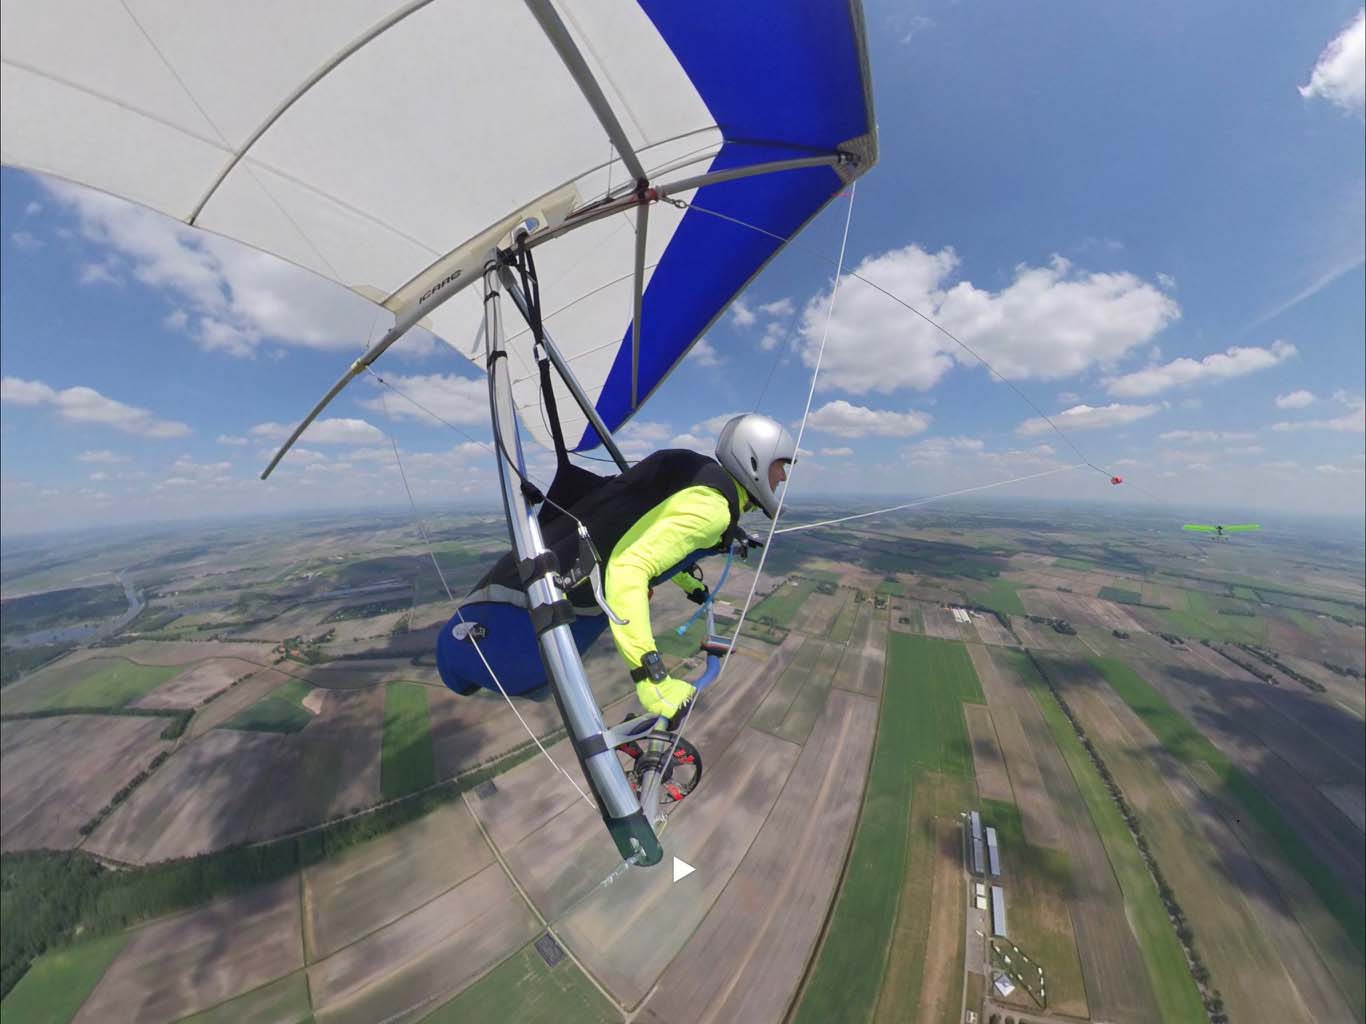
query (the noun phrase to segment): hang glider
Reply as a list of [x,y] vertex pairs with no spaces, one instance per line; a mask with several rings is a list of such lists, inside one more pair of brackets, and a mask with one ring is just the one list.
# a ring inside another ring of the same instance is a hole
[[[472,3],[447,0],[299,5],[250,2],[186,5],[147,0],[102,4],[51,0],[6,4],[0,42],[0,160],[97,189],[287,260],[365,296],[392,315],[392,325],[330,388],[266,469],[266,476],[322,409],[414,325],[426,326],[486,373],[505,507],[519,565],[545,553],[526,487],[519,431],[550,442],[544,409],[557,402],[574,451],[603,446],[621,463],[612,433],[628,422],[725,308],[796,232],[877,160],[877,144],[862,14],[857,0],[813,0],[798,9],[777,0],[623,0]],[[522,580],[541,656],[593,795],[622,855],[653,864],[663,856],[652,826],[611,748],[561,608],[563,596],[552,573]],[[539,272],[533,297],[517,272],[534,249]],[[526,323],[504,324],[503,296]],[[740,230],[727,216],[761,229]]]
[[1256,531],[1261,529],[1259,524],[1236,524],[1230,525],[1208,524],[1184,524],[1181,529],[1191,532],[1210,533],[1215,534],[1217,538],[1221,538],[1227,533]]

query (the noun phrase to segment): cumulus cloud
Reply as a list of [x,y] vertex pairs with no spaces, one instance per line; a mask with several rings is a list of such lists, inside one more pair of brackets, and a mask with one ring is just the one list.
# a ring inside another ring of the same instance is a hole
[[249,439],[245,437],[232,435],[219,435],[216,439],[217,443],[237,447],[245,446],[250,443]]
[[757,321],[757,316],[744,299],[738,298],[731,304],[729,311],[734,324],[739,327],[747,327],[752,325]]
[[[1129,273],[1091,273],[1074,269],[1069,260],[1056,256],[1044,267],[1017,266],[1013,282],[1000,291],[989,291],[964,280],[953,282],[960,261],[951,247],[932,253],[913,245],[864,259],[856,272],[906,302],[972,346],[1005,377],[1055,379],[1071,376],[1097,363],[1107,365],[1150,338],[1181,315],[1178,304],[1153,285]],[[923,319],[852,276],[842,282],[822,366],[821,386],[860,394],[910,388],[924,391],[937,383],[957,362],[973,367],[975,360]],[[802,357],[808,366],[814,366],[829,300],[829,290],[807,302],[801,317]]]
[[704,368],[721,366],[724,361],[715,348],[706,338],[697,341],[695,345],[689,350],[687,361],[695,366]]
[[1274,422],[1271,429],[1278,432],[1288,432],[1304,430],[1324,430],[1351,433],[1359,433],[1366,432],[1366,399],[1345,396],[1339,399],[1349,406],[1349,411],[1341,416],[1311,420]]
[[1285,409],[1294,409],[1303,408],[1313,404],[1316,399],[1313,393],[1307,390],[1297,390],[1286,394],[1276,396],[1275,401],[1276,408]]
[[88,387],[78,386],[59,390],[41,382],[6,376],[0,383],[0,401],[27,406],[50,405],[60,418],[69,422],[100,425],[145,438],[162,439],[181,437],[192,433],[191,428],[182,422],[159,419],[149,411],[111,399]]
[[822,456],[839,458],[846,457],[854,456],[854,449],[847,446],[820,448],[818,454]]
[[807,420],[808,428],[846,438],[856,438],[868,436],[905,437],[921,433],[929,427],[931,415],[917,411],[901,413],[890,410],[877,410],[852,404],[843,400],[835,400],[812,412]]
[[976,438],[964,437],[935,437],[926,439],[906,449],[904,455],[909,462],[939,464],[966,455],[981,453],[985,447],[984,442]]
[[1178,429],[1161,433],[1159,439],[1166,442],[1185,443],[1204,443],[1244,441],[1253,439],[1256,435],[1251,432],[1237,432],[1205,430]]
[[[374,398],[362,399],[357,403],[363,408],[401,418],[411,418],[430,425],[439,425],[443,422],[461,425],[484,425],[488,423],[488,386],[486,380],[464,377],[453,374],[435,374],[407,376],[386,374],[385,379],[392,387]],[[376,388],[384,387],[374,381]]]
[[784,297],[767,303],[759,304],[758,310],[767,316],[775,318],[791,316],[796,311],[792,298]]
[[738,411],[716,415],[691,426],[691,432],[715,437],[729,420],[744,413]]
[[[383,441],[386,437],[379,429],[363,419],[349,418],[325,418],[314,421],[301,437],[309,443],[322,444],[371,444]],[[252,427],[248,432],[250,436],[271,441],[282,441],[288,437],[296,425],[267,422]]]
[[1293,344],[1277,340],[1269,348],[1232,346],[1222,353],[1215,353],[1198,360],[1182,357],[1163,364],[1105,380],[1105,386],[1110,394],[1120,397],[1148,397],[1172,388],[1204,381],[1235,378],[1277,365],[1298,354]]
[[[1063,431],[1106,428],[1126,425],[1151,416],[1160,410],[1161,406],[1152,404],[1146,405],[1129,405],[1113,403],[1107,406],[1095,407],[1083,404],[1072,407],[1054,415],[1052,419]],[[1040,417],[1026,420],[1016,428],[1016,434],[1023,436],[1031,436],[1047,433],[1052,429],[1046,420]]]
[[1346,112],[1361,115],[1366,111],[1366,9],[1362,9],[1327,45],[1320,55],[1307,84],[1299,87],[1300,95],[1307,99],[1322,98],[1334,104]]
[[115,464],[131,461],[129,456],[118,454],[109,450],[89,450],[76,455],[76,461],[94,464]]
[[[81,272],[84,283],[119,283],[126,276],[163,293],[182,315],[167,318],[166,327],[184,332],[203,348],[241,357],[253,355],[265,341],[328,350],[358,352],[375,320],[375,307],[358,295],[274,257],[185,225],[118,199],[58,181],[44,180],[43,185],[58,203],[77,217],[80,237],[107,250],[101,260],[87,263]],[[387,314],[382,314],[377,329],[388,326]]]
[[33,251],[43,247],[43,242],[29,231],[16,231],[11,233],[10,238],[15,248],[21,251]]

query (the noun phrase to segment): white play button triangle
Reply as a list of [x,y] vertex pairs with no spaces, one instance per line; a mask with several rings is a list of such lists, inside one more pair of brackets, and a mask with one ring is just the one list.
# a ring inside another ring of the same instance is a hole
[[677,882],[683,878],[694,872],[695,868],[677,857],[673,857],[673,882]]

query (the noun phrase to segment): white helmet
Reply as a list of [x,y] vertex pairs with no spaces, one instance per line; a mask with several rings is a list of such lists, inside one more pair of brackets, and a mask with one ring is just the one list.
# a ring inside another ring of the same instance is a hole
[[769,471],[775,462],[793,462],[796,455],[796,442],[790,433],[778,422],[762,414],[752,413],[734,417],[725,424],[718,437],[716,459],[743,487],[771,520],[776,515],[778,504],[775,482]]

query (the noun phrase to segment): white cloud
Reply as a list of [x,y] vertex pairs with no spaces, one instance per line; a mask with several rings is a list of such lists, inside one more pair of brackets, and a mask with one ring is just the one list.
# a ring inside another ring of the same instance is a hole
[[186,329],[189,319],[188,315],[184,310],[176,309],[164,317],[162,321],[162,325],[169,330],[180,332]]
[[677,435],[670,439],[668,448],[687,448],[705,454],[711,455],[715,449],[715,438],[700,436],[690,432]]
[[720,366],[724,361],[713,346],[706,338],[697,341],[695,345],[689,350],[687,361],[698,367],[706,368]]
[[111,255],[100,262],[88,262],[83,265],[80,272],[79,280],[82,285],[105,284],[121,287],[124,282],[119,272],[119,261]]
[[1158,272],[1155,276],[1160,286],[1168,291],[1176,290],[1177,286],[1177,281],[1172,275],[1160,272]]
[[239,447],[248,445],[250,442],[248,438],[240,436],[226,435],[219,435],[216,439],[217,443],[226,445]]
[[730,305],[730,314],[735,325],[739,327],[749,327],[756,322],[757,316],[743,299],[738,298]]
[[840,447],[820,448],[818,454],[822,456],[838,458],[854,456],[854,449],[847,446],[841,446]]
[[110,480],[110,473],[103,471],[98,471],[90,474],[87,478],[93,482],[100,482]]
[[[441,421],[464,426],[485,425],[489,422],[487,381],[453,374],[437,374],[406,376],[386,374],[384,379],[392,386],[392,390],[387,388],[378,397],[360,400],[358,404],[363,408],[395,417],[414,419],[429,425],[441,425]],[[375,382],[377,388],[384,387]]]
[[736,411],[714,416],[695,424],[690,428],[692,433],[698,433],[715,437],[727,423],[736,416],[744,414],[742,412]]
[[42,204],[35,200],[31,200],[25,205],[24,212],[24,216],[33,216],[41,212],[43,208]]
[[1297,390],[1286,394],[1276,396],[1275,401],[1276,408],[1285,409],[1294,409],[1303,408],[1313,404],[1316,399],[1312,392],[1305,390]]
[[967,437],[936,437],[923,440],[905,450],[904,454],[909,462],[938,464],[968,455],[981,453],[986,445],[979,439]]
[[[1083,404],[1072,407],[1054,415],[1051,419],[1063,430],[1097,429],[1127,425],[1153,415],[1161,409],[1160,405],[1128,405],[1113,403],[1102,407],[1094,407]],[[1031,418],[1021,423],[1016,429],[1016,433],[1024,437],[1046,433],[1052,429],[1044,418]]]
[[758,310],[767,316],[775,318],[791,316],[796,311],[792,298],[784,297],[773,301],[759,305]]
[[192,433],[190,426],[180,422],[159,419],[149,411],[111,399],[88,387],[79,386],[58,390],[40,382],[6,376],[0,383],[0,401],[29,406],[48,404],[55,409],[59,417],[69,422],[103,425],[132,435],[157,439],[181,437]]
[[44,243],[36,236],[29,231],[13,231],[10,236],[12,242],[17,249],[21,251],[33,251],[42,247]]
[[1166,442],[1187,443],[1205,443],[1239,441],[1252,440],[1256,435],[1252,432],[1237,432],[1206,430],[1177,429],[1161,433],[1158,439]]
[[1299,87],[1300,95],[1307,99],[1319,98],[1326,99],[1347,112],[1362,115],[1366,110],[1366,10],[1359,10],[1353,20],[1331,40],[1320,55],[1307,84]]
[[1270,429],[1279,432],[1288,432],[1304,430],[1324,430],[1340,432],[1357,433],[1366,432],[1366,400],[1359,398],[1339,398],[1349,405],[1350,411],[1341,416],[1314,420],[1284,421],[1274,423]]
[[877,410],[855,405],[843,400],[835,400],[812,412],[808,419],[808,428],[846,438],[856,438],[868,436],[905,437],[920,433],[928,428],[932,418],[927,414],[917,411],[902,413],[889,410]]
[[1110,394],[1121,397],[1148,397],[1174,387],[1187,385],[1202,381],[1235,378],[1277,365],[1298,354],[1295,345],[1282,341],[1275,341],[1269,348],[1232,346],[1222,353],[1215,353],[1198,360],[1182,357],[1162,365],[1107,379],[1105,385]]
[[129,456],[117,454],[109,450],[89,450],[76,455],[76,461],[93,464],[115,464],[131,461]]
[[[960,261],[951,247],[932,254],[912,245],[863,260],[856,271],[936,321],[978,352],[1006,377],[1054,379],[1070,376],[1098,363],[1109,364],[1180,317],[1180,307],[1160,290],[1132,274],[1077,272],[1067,260],[1055,255],[1047,267],[1017,266],[1014,281],[997,293],[965,281],[951,282]],[[842,283],[822,367],[821,386],[859,393],[932,388],[957,362],[973,367],[977,362],[929,323],[853,277]],[[828,291],[809,300],[802,314],[803,358],[808,366],[814,366],[829,299]]]
[[252,355],[266,340],[318,349],[357,352],[370,329],[383,330],[393,321],[387,313],[376,319],[374,305],[351,292],[276,258],[228,240],[194,229],[116,198],[46,178],[42,184],[61,205],[77,215],[81,237],[107,250],[103,261],[90,262],[82,273],[86,283],[118,280],[122,269],[143,285],[159,290],[188,316],[178,326],[203,347],[236,356]]
[[[327,418],[314,421],[302,436],[301,440],[317,444],[371,444],[383,441],[385,437],[383,432],[363,419],[349,418]],[[289,436],[295,425],[267,422],[252,427],[248,432],[250,436],[273,441],[282,441]]]
[[1080,395],[1070,391],[1060,393],[1055,397],[1058,403],[1064,405],[1072,405],[1077,404],[1080,400]]

